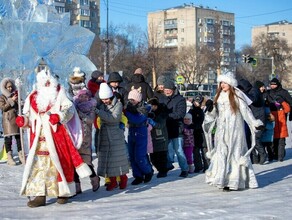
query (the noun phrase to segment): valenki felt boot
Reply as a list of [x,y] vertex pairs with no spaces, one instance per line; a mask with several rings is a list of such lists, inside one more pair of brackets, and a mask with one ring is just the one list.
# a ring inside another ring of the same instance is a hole
[[117,187],[118,185],[116,178],[117,177],[110,177],[110,181],[112,181],[107,185],[106,189],[107,191],[111,191]]
[[124,189],[128,186],[127,185],[128,178],[126,174],[120,176],[120,181],[119,185],[120,189]]
[[16,163],[13,158],[12,151],[8,151],[10,152],[7,152],[7,164],[11,166],[15,166],[16,164]]
[[27,205],[29,207],[33,208],[43,206],[47,205],[46,204],[46,196],[38,196],[36,197],[35,198],[35,199],[28,202]]

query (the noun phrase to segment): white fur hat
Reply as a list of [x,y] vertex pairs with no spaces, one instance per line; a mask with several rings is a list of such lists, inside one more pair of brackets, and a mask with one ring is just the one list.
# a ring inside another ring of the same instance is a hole
[[237,87],[238,83],[236,79],[235,78],[234,74],[232,72],[228,71],[229,72],[226,72],[218,76],[220,77],[217,78],[217,82],[219,82],[217,83],[224,82],[228,84],[233,87]]
[[109,87],[107,83],[101,83],[100,85],[99,94],[99,98],[102,99],[107,99],[112,97],[113,95],[112,89]]
[[84,77],[85,75],[85,73],[81,71],[80,67],[74,67],[73,72],[73,77]]

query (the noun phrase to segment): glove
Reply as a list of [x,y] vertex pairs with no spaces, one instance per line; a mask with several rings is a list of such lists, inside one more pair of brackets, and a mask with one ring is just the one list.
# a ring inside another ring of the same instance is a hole
[[23,127],[25,123],[25,121],[24,116],[17,116],[15,121],[18,127]]
[[209,98],[206,102],[205,107],[206,105],[205,113],[206,111],[211,112],[213,109],[213,101],[210,99]]
[[60,118],[58,114],[50,114],[50,117],[49,122],[53,125],[58,124],[56,123],[60,122]]
[[153,127],[155,127],[156,123],[153,119],[149,118],[148,119],[148,123]]
[[289,115],[289,121],[292,121],[292,112],[290,112]]
[[259,130],[264,131],[265,130],[265,126],[263,125],[259,125],[261,126],[256,127],[256,130]]
[[125,124],[121,122],[119,124],[119,128],[123,130],[125,130]]

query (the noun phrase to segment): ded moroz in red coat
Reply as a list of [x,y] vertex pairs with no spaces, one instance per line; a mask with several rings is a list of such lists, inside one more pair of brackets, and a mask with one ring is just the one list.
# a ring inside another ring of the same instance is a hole
[[[29,140],[30,148],[23,175],[21,194],[23,194],[31,171],[32,171],[34,157],[36,153],[36,149],[38,145],[41,129],[43,129],[44,135],[46,140],[49,153],[51,159],[58,172],[58,178],[59,196],[63,196],[68,197],[76,194],[74,179],[74,168],[81,178],[91,175],[91,171],[87,164],[84,163],[73,142],[72,135],[71,135],[67,126],[67,122],[78,116],[72,102],[68,98],[63,88],[58,85],[58,93],[56,102],[53,106],[49,106],[45,112],[39,112],[36,102],[37,91],[33,91],[26,99],[23,111],[26,123],[26,126],[29,126]],[[49,122],[49,114],[59,114],[61,123],[53,125]],[[74,129],[78,132],[78,129],[82,135],[82,127]],[[80,126],[82,125],[77,123],[76,126]]]

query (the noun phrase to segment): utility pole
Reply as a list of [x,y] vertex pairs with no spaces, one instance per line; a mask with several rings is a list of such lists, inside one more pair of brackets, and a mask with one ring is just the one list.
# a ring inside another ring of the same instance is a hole
[[106,75],[109,71],[109,5],[108,0],[107,1],[107,22],[106,20],[107,24],[106,22],[107,27],[105,28],[107,28],[106,31],[106,37],[105,41],[106,45],[106,51],[105,62],[104,75]]

